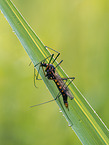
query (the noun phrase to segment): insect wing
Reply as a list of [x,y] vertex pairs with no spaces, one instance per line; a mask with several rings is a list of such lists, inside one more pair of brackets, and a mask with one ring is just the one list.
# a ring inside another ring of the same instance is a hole
[[66,93],[72,101],[73,97],[74,98],[71,93],[66,84],[66,81],[65,83],[56,71],[55,76],[56,78],[59,82],[62,87],[66,92]]
[[73,97],[74,98],[69,89],[68,90],[66,93],[72,101]]

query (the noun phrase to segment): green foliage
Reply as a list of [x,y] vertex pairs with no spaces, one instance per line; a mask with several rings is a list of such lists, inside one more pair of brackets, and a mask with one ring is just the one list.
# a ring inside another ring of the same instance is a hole
[[[108,144],[109,140],[108,139],[108,132],[107,128],[106,128],[92,108],[81,94],[74,84],[71,84],[70,89],[73,95],[74,95],[74,99],[72,100],[69,99],[69,105],[70,111],[67,110],[64,106],[62,98],[56,100],[63,113],[68,121],[72,126],[72,128],[76,133],[79,138],[83,144]],[[1,0],[0,3],[0,7],[3,13],[7,19],[13,29],[13,30],[19,39],[28,54],[32,61],[34,65],[38,62],[45,58],[50,54],[45,48],[43,44],[36,35],[31,29],[13,5],[10,0]],[[54,98],[55,98],[58,92],[53,82],[49,81],[44,77],[43,72],[40,73],[40,74],[46,85],[50,91]],[[58,72],[62,77],[66,77],[66,75],[62,69],[63,68],[58,68]],[[6,91],[10,93],[11,94],[10,90],[12,90],[12,88],[10,88],[10,83]],[[16,84],[13,90],[13,94],[14,94],[15,89],[17,93],[17,84]],[[70,40],[71,42],[71,38],[67,39],[68,38],[64,36],[66,41],[69,43]],[[26,125],[22,123],[22,127],[25,128],[25,132],[26,130]],[[40,90],[40,94],[36,97],[42,96],[42,92]],[[23,93],[23,95],[26,90],[24,86]],[[40,130],[38,127],[37,130],[40,134]],[[22,71],[17,70],[20,74],[21,72]],[[79,51],[77,55],[81,54]],[[13,132],[17,129],[16,128],[12,130],[14,131]],[[21,74],[22,78],[25,77]],[[15,84],[14,81],[16,80],[13,80],[13,84]],[[30,96],[32,91],[29,92]],[[71,50],[71,54],[74,54]],[[10,71],[11,75],[13,71]],[[23,80],[27,82],[27,79]],[[13,100],[10,97],[9,100]],[[15,109],[16,107],[17,106],[12,107]],[[26,120],[27,121],[28,119],[28,115]],[[6,129],[8,133],[7,126]],[[15,138],[13,133],[13,138]],[[92,79],[94,78],[91,75]],[[84,66],[82,66],[83,70]],[[9,69],[7,66],[8,70],[9,72]],[[30,128],[30,132],[32,131]],[[8,134],[6,133],[4,132],[4,134]],[[17,144],[21,144],[20,142]],[[88,53],[90,52],[85,51]],[[70,31],[69,28],[68,31]],[[34,143],[35,142],[31,143],[34,144]],[[82,14],[81,17],[82,19]]]

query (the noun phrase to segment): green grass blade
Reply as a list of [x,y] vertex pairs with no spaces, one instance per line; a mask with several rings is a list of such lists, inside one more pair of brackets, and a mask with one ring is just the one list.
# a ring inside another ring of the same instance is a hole
[[[71,126],[83,144],[88,145],[100,145],[109,144],[109,131],[108,129],[87,101],[74,84],[73,82],[69,87],[69,88],[74,96],[73,100],[68,99],[69,105],[69,111],[66,109],[63,103],[62,97],[56,100],[64,115]],[[32,61],[34,65],[50,55],[49,51],[45,48],[43,43],[40,40],[24,19],[16,8],[10,0],[0,0],[0,8],[10,25],[28,54]],[[54,98],[58,95],[58,91],[53,81],[50,81],[45,78],[42,71],[41,70],[40,75]],[[67,77],[67,76],[61,67],[58,67],[57,70],[60,76],[63,77]],[[56,66],[57,62],[55,62]]]

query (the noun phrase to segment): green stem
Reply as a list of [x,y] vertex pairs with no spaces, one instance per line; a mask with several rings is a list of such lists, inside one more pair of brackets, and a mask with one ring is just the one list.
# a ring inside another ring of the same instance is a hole
[[[63,113],[65,117],[83,144],[88,145],[100,145],[109,144],[109,131],[105,125],[94,110],[89,104],[84,97],[73,83],[70,84],[69,88],[74,98],[73,100],[68,99],[69,107],[69,112],[68,110],[64,105],[62,97],[56,100],[56,101]],[[16,8],[10,0],[0,0],[0,8],[7,20],[17,36],[23,46],[31,59],[34,65],[44,59],[51,54],[49,52],[44,45],[30,27]],[[45,78],[42,71],[41,70],[40,75],[54,98],[57,96],[58,92],[57,88],[54,83],[53,81],[50,81]],[[60,66],[56,69],[61,77],[68,77]],[[55,65],[58,63],[56,62],[53,64]],[[38,69],[38,66],[35,68]]]

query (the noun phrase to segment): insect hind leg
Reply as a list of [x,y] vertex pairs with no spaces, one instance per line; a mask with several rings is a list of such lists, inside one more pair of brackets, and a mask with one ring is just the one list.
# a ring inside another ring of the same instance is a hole
[[62,79],[68,81],[66,80],[71,79],[67,86],[66,85],[66,90],[68,87],[75,78],[76,77],[67,77],[69,78],[64,78]]
[[[65,85],[67,86],[65,87],[67,90],[68,87],[75,78],[76,77],[70,77],[66,78],[62,78],[60,79],[65,80],[64,85],[63,83],[62,90]],[[61,92],[59,92],[55,99],[55,100],[61,96]],[[71,79],[69,83],[66,85],[66,83],[68,79]],[[71,100],[75,97],[69,96]]]

